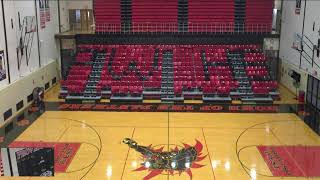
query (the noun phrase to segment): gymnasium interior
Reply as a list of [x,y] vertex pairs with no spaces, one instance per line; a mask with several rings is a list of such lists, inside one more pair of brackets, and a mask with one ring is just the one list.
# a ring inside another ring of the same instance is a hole
[[51,179],[56,180],[268,180],[320,180],[320,69],[320,1],[313,0],[99,0],[0,0],[0,179],[21,180]]

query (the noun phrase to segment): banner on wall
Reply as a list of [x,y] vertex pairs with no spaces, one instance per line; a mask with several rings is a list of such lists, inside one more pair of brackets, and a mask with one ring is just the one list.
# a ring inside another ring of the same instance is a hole
[[46,19],[45,4],[45,0],[39,0],[39,4],[40,16],[40,25],[41,29],[42,29],[46,27]]
[[298,15],[300,15],[301,9],[301,0],[296,0],[296,6],[295,13]]
[[49,22],[51,18],[50,17],[50,11],[49,0],[44,0],[45,2],[45,8],[46,18],[46,22]]
[[2,50],[0,50],[0,81],[4,80],[5,78],[6,80],[6,71],[5,66],[4,51]]

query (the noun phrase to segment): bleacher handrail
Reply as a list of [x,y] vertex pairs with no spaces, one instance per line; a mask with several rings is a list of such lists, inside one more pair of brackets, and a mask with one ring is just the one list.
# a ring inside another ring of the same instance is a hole
[[[225,33],[240,34],[249,33],[260,34],[271,33],[272,29],[269,24],[251,24],[243,25],[245,24],[225,23],[212,23],[208,22],[204,23],[185,23],[181,24],[173,22],[163,23],[146,22],[142,23],[132,23],[128,24],[112,23],[100,23],[95,25],[95,32],[99,34],[107,34],[120,33],[124,34],[133,33],[137,33],[141,32],[146,33],[162,33],[166,32],[179,33],[205,33],[212,34]],[[182,30],[179,30],[179,26],[183,26]],[[123,28],[121,31],[121,26]]]

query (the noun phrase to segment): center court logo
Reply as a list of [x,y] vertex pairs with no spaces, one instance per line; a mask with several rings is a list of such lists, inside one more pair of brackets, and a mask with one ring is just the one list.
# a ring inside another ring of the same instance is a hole
[[205,159],[207,155],[202,155],[202,151],[203,147],[202,143],[196,139],[196,144],[193,146],[187,144],[183,144],[183,146],[171,145],[166,145],[174,147],[169,151],[164,151],[165,145],[151,146],[153,145],[146,146],[142,146],[133,140],[129,138],[125,138],[123,141],[124,144],[126,144],[131,148],[135,150],[141,154],[143,162],[142,162],[140,167],[133,171],[147,171],[150,173],[142,179],[147,180],[152,178],[161,174],[169,175],[173,176],[177,174],[181,175],[183,173],[187,173],[192,180],[192,173],[191,168],[200,168],[205,165],[197,164],[201,161]]

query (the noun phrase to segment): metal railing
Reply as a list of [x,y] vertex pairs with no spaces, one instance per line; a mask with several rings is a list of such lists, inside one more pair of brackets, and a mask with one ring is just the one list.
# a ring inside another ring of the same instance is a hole
[[117,33],[117,34],[121,33],[125,34],[136,33],[151,33],[158,34],[171,32],[169,33],[179,33],[212,34],[230,33],[233,34],[241,34],[248,33],[261,34],[272,33],[272,24],[256,24],[248,25],[229,23],[185,23],[187,24],[179,23],[152,23],[147,22],[143,23],[121,24],[122,23],[114,24],[95,24],[95,32],[99,34],[110,34]]
[[296,40],[297,41],[293,43],[297,43],[295,48],[293,45],[293,48],[299,52],[300,52],[302,58],[309,64],[311,64],[311,67],[318,66],[316,67],[320,68],[320,65],[316,62],[315,61],[315,53],[320,50],[317,45],[316,45],[305,35],[301,36],[303,35],[296,34],[295,36]]
[[75,32],[84,31],[91,32],[89,31],[94,31],[94,25],[90,24],[73,23],[70,23],[69,31]]

